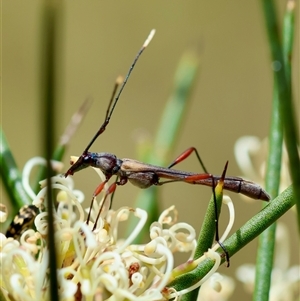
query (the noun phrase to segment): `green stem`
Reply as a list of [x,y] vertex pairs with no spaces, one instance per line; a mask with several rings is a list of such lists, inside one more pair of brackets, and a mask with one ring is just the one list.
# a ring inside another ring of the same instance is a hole
[[[198,259],[212,246],[214,239],[216,228],[216,205],[218,209],[218,218],[220,214],[223,196],[223,185],[219,183],[215,190],[216,196],[216,204],[214,198],[214,193],[212,196],[208,205],[198,238],[197,245],[194,257],[194,259]],[[198,288],[187,294],[182,297],[182,301],[189,301],[196,300],[200,288]]]
[[42,49],[41,61],[42,83],[42,98],[43,100],[41,109],[44,122],[44,127],[43,125],[41,135],[43,138],[43,144],[45,156],[47,162],[46,166],[47,194],[47,200],[46,204],[48,213],[48,235],[49,257],[50,287],[50,299],[59,301],[57,273],[57,262],[56,247],[54,235],[53,199],[52,197],[51,178],[53,174],[50,160],[53,153],[54,130],[55,98],[55,65],[56,59],[55,52],[57,27],[57,2],[54,0],[45,0],[43,4],[42,19]]
[[[280,183],[280,176],[282,156],[283,131],[282,122],[280,115],[280,105],[278,89],[278,84],[275,76],[274,81],[273,104],[271,122],[271,129],[269,137],[269,152],[266,175],[266,189],[270,194],[273,200],[278,195]],[[271,276],[273,265],[273,261],[275,245],[275,239],[276,225],[275,223],[260,235],[258,248],[256,268],[255,285],[253,300],[268,300],[271,283]],[[292,11],[288,8],[285,14],[283,30],[283,51],[287,85],[291,87],[291,72],[290,59],[292,51],[293,39],[294,15]]]
[[[192,52],[187,52],[182,58],[176,72],[173,92],[166,105],[159,127],[154,146],[150,155],[142,159],[145,161],[155,165],[162,166],[166,165],[170,152],[174,147],[176,140],[178,140],[181,122],[187,109],[191,93],[199,68],[199,60],[198,55]],[[144,228],[145,232],[142,231],[134,243],[138,243],[142,241],[144,236],[148,231],[150,225],[157,217],[159,212],[157,198],[157,191],[156,187],[152,187],[142,191],[139,195],[135,206],[141,208],[148,212],[148,218],[147,223]],[[133,221],[128,228],[127,234],[131,233],[133,228],[135,227],[135,223]]]
[[204,252],[205,252],[212,246],[214,239],[216,228],[216,205],[218,210],[218,218],[220,214],[223,196],[223,183],[219,183],[215,189],[216,199],[216,203],[214,199],[214,193],[212,196],[209,203],[201,228],[198,238],[197,245],[194,257],[195,260],[202,256]]
[[[287,75],[284,57],[279,37],[276,13],[274,4],[272,0],[264,0],[263,5],[264,13],[272,60],[279,67],[274,70],[275,76],[278,86],[278,92],[280,104],[280,115],[283,121],[284,132],[285,136],[285,142],[289,158],[291,178],[293,183],[298,216],[298,229],[300,234],[300,162],[297,143],[298,142],[296,124],[292,102],[291,83]],[[294,27],[293,25],[286,30],[290,30],[290,35],[293,35]],[[293,15],[293,9],[289,12]],[[290,61],[290,56],[287,60]],[[292,49],[288,47],[285,49]],[[290,39],[291,42],[293,39]]]
[[31,204],[31,201],[23,187],[22,182],[21,174],[17,166],[13,156],[11,152],[7,140],[1,127],[0,129],[0,139],[1,143],[0,164],[1,177],[11,202],[12,208],[11,216],[14,216],[22,206]]
[[273,200],[257,214],[252,218],[242,227],[234,234],[226,240],[224,244],[231,257],[233,255],[251,241],[275,222],[295,204],[294,190],[292,184],[276,198]]
[[[259,235],[278,219],[292,207],[295,203],[293,191],[293,187],[291,185],[275,199],[271,202],[257,214],[253,217],[243,226],[238,230],[223,243],[225,247],[231,257],[245,246]],[[169,287],[173,287],[175,290],[179,291],[187,288],[201,280],[210,270],[214,264],[211,259],[206,259],[194,270],[184,275],[178,276],[175,280],[170,283]],[[219,247],[218,251],[221,256],[223,252]],[[222,262],[224,262],[223,258]]]
[[286,72],[286,77],[289,84],[291,84],[291,66],[292,52],[294,43],[295,14],[295,4],[296,6],[295,0],[288,0],[287,3],[287,7],[284,18],[283,27],[283,44],[282,46],[284,63]]
[[[280,182],[281,161],[282,153],[283,134],[282,123],[279,114],[279,102],[277,86],[275,81],[274,86],[273,105],[271,121],[271,131],[269,137],[269,151],[266,175],[266,190],[271,194],[271,199],[275,198],[278,194]],[[273,266],[273,262],[275,243],[276,223],[274,223],[260,235],[259,239],[256,263],[255,287],[253,296],[253,300],[268,300],[271,283],[271,275]]]

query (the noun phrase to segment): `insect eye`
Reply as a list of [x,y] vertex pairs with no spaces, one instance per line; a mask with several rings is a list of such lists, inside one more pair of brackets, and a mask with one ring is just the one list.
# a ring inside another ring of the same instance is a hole
[[91,161],[91,156],[87,155],[85,155],[84,157],[83,155],[82,163],[85,164],[89,164]]

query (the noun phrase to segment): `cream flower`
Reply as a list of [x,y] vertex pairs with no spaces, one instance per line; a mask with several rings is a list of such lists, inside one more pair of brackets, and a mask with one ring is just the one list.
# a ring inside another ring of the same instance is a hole
[[[202,257],[194,261],[192,259],[196,245],[196,232],[189,224],[177,221],[177,211],[174,205],[164,211],[157,220],[150,226],[149,243],[136,245],[132,243],[144,227],[148,216],[146,211],[138,208],[123,207],[116,210],[109,210],[110,196],[106,197],[107,185],[95,201],[92,208],[86,208],[91,214],[87,225],[86,214],[82,206],[84,195],[79,191],[74,189],[74,184],[71,178],[65,178],[60,175],[52,177],[52,188],[56,197],[54,212],[55,244],[56,242],[59,291],[61,300],[165,300],[179,297],[204,283],[219,267],[221,260],[220,256],[215,252],[217,245]],[[0,286],[7,299],[20,300],[49,300],[49,257],[47,243],[48,228],[47,197],[47,190],[46,181],[41,181],[41,190],[36,196],[30,187],[29,180],[31,169],[37,164],[43,164],[43,160],[39,158],[30,161],[25,169],[23,180],[27,191],[33,199],[33,205],[39,209],[34,221],[36,231],[31,229],[25,231],[18,240],[1,236],[0,241],[1,271]],[[171,280],[177,275],[184,273],[185,269],[174,268],[173,252],[191,252],[191,258],[184,266],[190,270],[194,268],[208,256],[215,261],[215,267],[200,281],[191,287],[179,292],[167,287]],[[138,220],[138,224],[129,236],[125,238],[119,236],[120,224],[126,222],[133,214]],[[234,216],[232,202],[227,199],[230,215]],[[233,224],[233,217],[222,239],[222,242]],[[97,171],[103,182],[105,177]],[[102,211],[98,220],[97,217],[100,209]]]
[[[243,174],[242,177],[250,180],[255,182],[264,187],[265,181],[265,177],[266,165],[268,153],[268,139],[266,138],[261,141],[258,137],[252,136],[243,136],[236,141],[234,149],[235,156],[237,163]],[[283,146],[282,159],[281,170],[280,187],[279,192],[281,192],[288,187],[291,183],[289,172],[288,155],[285,146]],[[247,200],[251,200],[249,197]]]
[[227,301],[234,291],[235,287],[235,284],[233,279],[227,276],[223,275],[219,273],[214,273],[210,278],[210,279],[203,284],[200,291],[199,292],[198,297],[198,301],[204,300],[207,301]]

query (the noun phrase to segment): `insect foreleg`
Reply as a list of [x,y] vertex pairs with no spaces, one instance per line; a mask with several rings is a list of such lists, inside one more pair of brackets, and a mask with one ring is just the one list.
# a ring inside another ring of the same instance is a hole
[[[116,189],[117,185],[115,181],[114,183],[111,184],[105,194],[105,195],[104,199],[103,199],[99,210],[96,218],[94,224],[92,231],[94,231],[96,229],[99,218],[102,211],[105,203],[106,203],[106,200],[109,195],[114,193]],[[104,182],[100,184],[106,183]],[[109,205],[108,207],[110,207]]]

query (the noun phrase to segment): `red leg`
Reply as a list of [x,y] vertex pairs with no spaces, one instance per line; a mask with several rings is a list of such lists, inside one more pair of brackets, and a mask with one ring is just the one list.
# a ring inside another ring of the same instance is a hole
[[[198,180],[202,180],[210,178],[214,179],[213,175],[208,173],[204,173],[202,174],[198,174],[190,176],[188,176],[183,180],[186,182],[193,182],[191,183],[198,181]],[[214,186],[213,184],[212,186]]]
[[172,167],[186,159],[188,157],[189,157],[192,152],[196,152],[195,153],[200,164],[206,174],[208,174],[207,170],[204,165],[203,161],[202,161],[200,156],[196,148],[195,147],[191,147],[186,150],[173,161],[168,167],[168,168],[172,168]]
[[97,195],[103,190],[104,186],[107,182],[109,180],[107,180],[105,181],[98,185],[98,186],[95,190],[93,194],[91,203],[90,208],[87,219],[86,224],[88,225],[90,218],[90,216],[93,205],[94,200]]
[[[220,242],[219,237],[219,214],[220,210],[218,210],[217,202],[216,197],[215,191],[215,187],[217,184],[213,175],[208,173],[204,173],[206,174],[198,174],[186,177],[184,182],[190,182],[192,183],[197,181],[206,179],[211,178],[212,180],[212,188],[214,200],[215,208],[215,224],[216,226],[215,239],[222,249],[223,249],[227,263],[228,268],[230,263],[229,259],[229,255],[227,251],[222,242]],[[224,182],[228,164],[228,161],[227,161],[224,168],[222,175],[219,181]],[[194,150],[189,149],[190,153]]]
[[[97,216],[95,221],[94,226],[92,230],[93,232],[96,229],[98,221],[104,205],[107,197],[115,192],[117,186],[116,182],[115,182],[111,184],[105,194],[105,196],[103,200]],[[94,195],[93,198],[94,199],[101,191],[99,191],[97,195]],[[106,183],[107,182],[102,182],[98,187],[104,183]],[[103,189],[104,185],[103,186],[101,190]]]

